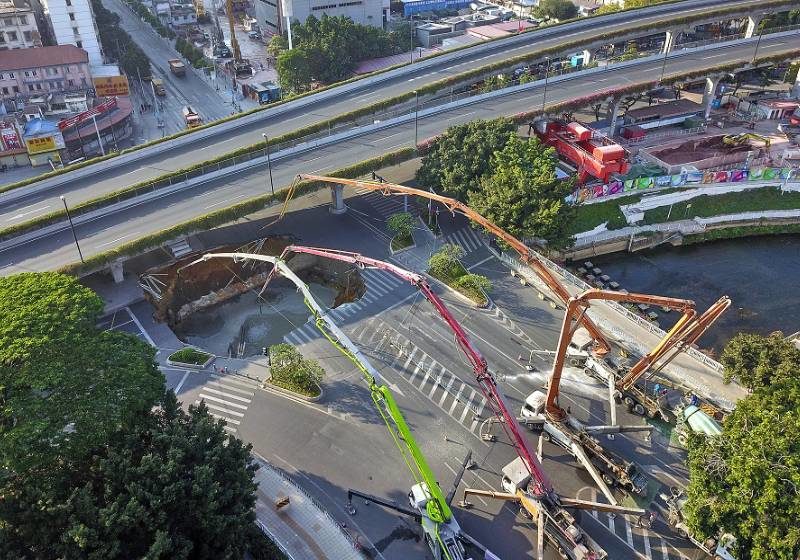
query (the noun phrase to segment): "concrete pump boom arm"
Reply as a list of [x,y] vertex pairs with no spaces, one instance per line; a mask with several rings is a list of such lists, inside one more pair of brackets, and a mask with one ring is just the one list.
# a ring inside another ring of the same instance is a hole
[[[291,270],[283,259],[266,255],[242,253],[208,253],[186,266],[216,258],[228,258],[236,260],[249,259],[272,263],[274,270],[292,282],[302,294],[307,305],[314,315],[318,326],[322,321],[335,340],[322,330],[326,337],[349,358],[353,361],[365,376],[374,402],[384,420],[414,477],[418,479],[417,472],[425,484],[431,498],[426,509],[431,520],[438,523],[447,523],[452,517],[452,512],[438,483],[391,393],[380,375],[350,339],[338,327],[315,299],[308,286]],[[405,445],[416,467],[415,473],[400,445]],[[445,543],[441,543],[443,550],[447,550]]]
[[573,319],[578,319],[579,311],[583,308],[581,315],[585,316],[585,311],[589,301],[598,300],[647,304],[668,307],[682,312],[683,315],[676,325],[659,343],[654,351],[660,352],[672,336],[683,328],[688,321],[695,316],[694,301],[675,298],[632,293],[627,294],[608,290],[590,289],[572,298],[568,302],[562,325],[552,373],[549,381],[545,408],[547,415],[557,420],[562,420],[566,414],[557,403],[560,387],[560,382],[567,350],[570,341],[574,333],[572,326]]
[[[391,183],[381,183],[307,174],[299,174],[298,179],[353,186],[379,192],[386,196],[395,195],[410,195],[417,196],[441,203],[452,213],[460,213],[491,233],[500,240],[514,249],[518,254],[521,260],[531,267],[537,275],[557,296],[564,305],[568,302],[571,295],[556,277],[542,262],[537,254],[521,241],[472,209],[468,206],[454,199],[426,191]],[[584,315],[581,321],[594,340],[597,354],[606,354],[610,348],[605,336],[589,317]],[[293,194],[291,188],[287,198],[287,203]],[[284,212],[287,207],[284,203]]]
[[465,331],[449,311],[442,300],[435,294],[423,276],[387,262],[367,257],[357,253],[344,251],[292,245],[283,250],[282,258],[293,252],[309,254],[351,263],[363,268],[375,268],[393,273],[418,288],[454,333],[459,346],[471,363],[479,385],[494,413],[517,450],[533,480],[535,491],[539,495],[553,493],[552,485],[535,455],[529,450],[526,442],[520,431],[515,417],[510,413],[503,397],[493,377],[489,371],[486,360],[472,344]]

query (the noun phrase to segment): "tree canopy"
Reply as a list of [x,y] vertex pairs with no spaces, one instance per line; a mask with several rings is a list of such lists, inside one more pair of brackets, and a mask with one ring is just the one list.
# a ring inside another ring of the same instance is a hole
[[505,146],[509,139],[516,135],[516,127],[510,119],[503,118],[491,120],[476,120],[462,125],[452,126],[433,141],[428,152],[422,159],[421,165],[416,174],[417,180],[425,187],[466,202],[467,193],[476,186],[481,178],[491,170],[490,161],[491,154]]
[[557,19],[561,21],[575,18],[578,14],[578,7],[568,0],[540,0],[538,7],[539,13],[548,17]]
[[277,58],[277,68],[281,86],[288,91],[301,91],[306,89],[315,81],[326,84],[336,82],[350,77],[357,63],[366,59],[392,55],[409,50],[411,38],[408,27],[399,26],[396,30],[389,32],[379,28],[355,23],[348,17],[323,15],[320,20],[310,15],[304,23],[292,22],[293,50],[285,50],[288,45],[284,40],[270,40],[269,52]]
[[752,391],[769,385],[775,381],[800,376],[800,350],[778,333],[766,337],[757,334],[745,333],[739,333],[727,344],[721,355],[720,360],[724,367],[724,379],[726,383],[734,380]]
[[0,378],[2,416],[0,439],[0,467],[18,473],[30,469],[48,468],[55,461],[68,460],[105,441],[108,435],[133,415],[150,409],[163,391],[163,378],[154,361],[155,350],[137,338],[124,333],[97,331],[95,324],[103,306],[99,297],[70,277],[54,273],[26,273],[0,279]]
[[569,245],[572,239],[569,229],[575,215],[575,208],[564,201],[571,191],[572,185],[571,181],[556,179],[556,159],[554,149],[540,143],[537,138],[525,139],[513,135],[500,151],[495,152],[490,159],[491,172],[483,177],[478,188],[469,191],[468,203],[476,211],[517,237],[534,237],[546,240],[550,247],[559,248]]
[[772,385],[759,387],[755,393],[738,402],[736,410],[725,420],[721,436],[706,438],[695,436],[690,437],[688,463],[690,480],[686,513],[689,526],[701,537],[717,536],[718,531],[730,531],[737,539],[738,549],[735,555],[740,560],[796,560],[800,554],[800,483],[800,380],[796,377],[773,380]]

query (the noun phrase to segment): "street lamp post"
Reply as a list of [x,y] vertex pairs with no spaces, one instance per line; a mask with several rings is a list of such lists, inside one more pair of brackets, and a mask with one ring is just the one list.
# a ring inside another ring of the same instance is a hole
[[687,204],[685,211],[685,219],[688,219],[688,215],[690,208],[691,210],[692,205],[691,202],[690,204]]
[[82,253],[77,237],[75,228],[71,218],[65,197],[63,195],[59,197],[64,206],[73,236],[81,262],[85,263]]
[[274,194],[274,184],[272,170],[271,161],[270,146],[267,134],[262,132],[262,137],[264,138],[265,148],[267,159],[268,168],[270,184],[272,194]]
[[414,61],[413,57],[414,47],[414,14],[410,14],[410,56],[411,60],[410,61],[412,65]]
[[415,148],[418,143],[418,111],[419,107],[418,100],[418,91],[414,89],[415,103],[415,117],[414,122],[415,144]]
[[[751,64],[755,65],[760,44],[766,26],[764,24],[764,18],[760,23],[761,28],[759,34],[756,44],[753,57]],[[765,13],[761,16],[767,17],[771,16],[771,13]]]
[[545,113],[546,100],[548,81],[549,75],[550,61],[550,57],[546,57],[547,66],[546,67],[546,72],[544,88],[542,104],[542,113]]
[[659,81],[659,85],[663,83],[667,62],[669,51],[669,47],[668,43],[670,39],[668,35],[665,38],[665,43],[664,48],[665,52],[662,65],[661,74]]

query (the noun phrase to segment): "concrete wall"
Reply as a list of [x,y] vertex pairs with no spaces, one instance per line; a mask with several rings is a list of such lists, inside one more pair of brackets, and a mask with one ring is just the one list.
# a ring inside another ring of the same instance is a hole
[[57,44],[62,45],[71,44],[83,49],[88,53],[90,65],[102,65],[104,61],[102,51],[99,42],[98,35],[90,0],[43,0],[46,15],[48,16],[54,37]]

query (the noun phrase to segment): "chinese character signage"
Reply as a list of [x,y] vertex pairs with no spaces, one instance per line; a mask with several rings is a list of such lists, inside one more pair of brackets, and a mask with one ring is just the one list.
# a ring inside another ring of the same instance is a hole
[[94,89],[97,97],[104,97],[127,96],[130,94],[129,89],[129,84],[126,76],[114,76],[112,77],[105,77],[93,78]]
[[51,136],[45,136],[47,137],[28,138],[25,140],[28,153],[32,155],[45,152],[53,151],[57,149],[55,137]]
[[0,139],[2,142],[2,148],[4,151],[17,150],[22,149],[22,143],[16,128],[13,122],[5,121],[0,121]]

